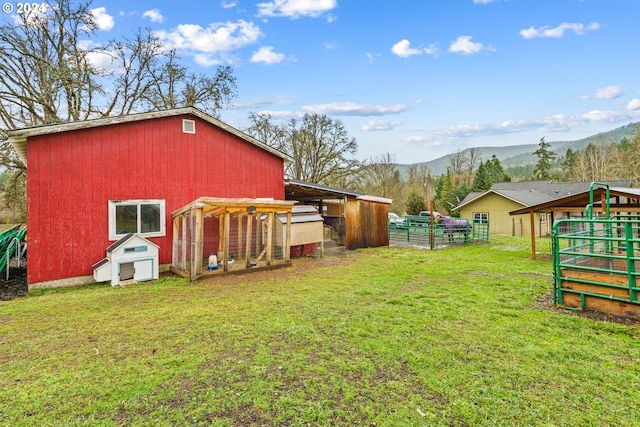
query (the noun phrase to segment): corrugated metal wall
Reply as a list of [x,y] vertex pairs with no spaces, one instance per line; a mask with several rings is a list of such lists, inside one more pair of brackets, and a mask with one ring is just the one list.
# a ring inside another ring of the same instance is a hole
[[371,247],[388,246],[389,242],[388,237],[388,204],[361,200],[353,198],[349,198],[346,203],[346,249],[353,249]]

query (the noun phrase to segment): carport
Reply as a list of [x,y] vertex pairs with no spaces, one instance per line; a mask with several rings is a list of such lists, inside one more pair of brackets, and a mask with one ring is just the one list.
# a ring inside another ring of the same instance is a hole
[[390,199],[367,195],[363,193],[292,179],[285,179],[285,200],[296,201],[300,203],[315,206],[323,217],[325,226],[331,230],[332,238],[337,244],[346,246],[349,250],[369,247],[388,246],[389,242],[388,233],[388,216],[389,206],[393,201]]
[[[579,193],[566,197],[516,210],[509,212],[510,215],[520,215],[529,213],[532,230],[534,229],[535,213],[547,213],[550,217],[552,223],[559,219],[584,218],[587,205],[593,203],[592,209],[594,216],[608,214],[602,212],[602,207],[607,205],[606,195],[607,191],[605,184],[593,189],[593,196],[587,191]],[[609,206],[612,213],[632,213],[636,214],[640,213],[640,189],[636,188],[620,187],[611,187],[609,190]],[[531,240],[532,259],[536,259],[536,240],[535,233],[532,233]],[[593,183],[597,186],[599,183]]]

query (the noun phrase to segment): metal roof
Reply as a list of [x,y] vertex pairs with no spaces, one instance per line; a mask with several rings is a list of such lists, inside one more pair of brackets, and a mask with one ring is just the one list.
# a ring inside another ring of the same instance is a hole
[[285,186],[285,198],[289,200],[310,201],[317,201],[323,199],[329,199],[342,198],[346,196],[354,197],[360,200],[376,202],[388,204],[392,204],[392,199],[369,195],[356,191],[337,188],[315,183],[308,182],[289,178],[285,178],[284,182]]
[[[324,220],[317,210],[317,209],[312,206],[306,205],[294,205],[291,214],[291,223],[293,223],[323,222]],[[287,215],[282,213],[278,213],[277,216],[281,223],[286,223],[287,219]]]
[[[583,192],[541,203],[524,207],[510,212],[510,215],[518,215],[533,212],[545,212],[562,210],[562,208],[585,208],[590,202],[590,191],[588,190]],[[640,189],[636,188],[622,187],[610,187],[609,194],[611,198],[610,205],[619,209],[624,209],[624,207],[640,207],[638,203],[633,204],[629,203],[625,205],[617,205],[616,197],[623,197],[627,199],[636,200],[640,199]],[[606,189],[603,187],[598,187],[593,190],[594,204],[600,208],[602,195],[606,197]]]
[[285,178],[284,182],[286,199],[292,200],[316,200],[324,198],[341,198],[345,196],[351,196],[355,197],[360,196],[364,196],[364,193],[327,186],[323,185],[289,178]]
[[[467,196],[455,209],[457,210],[471,202],[492,193],[500,195],[526,207],[537,205],[581,193],[588,192],[592,182],[565,182],[543,181],[524,181],[522,182],[508,182],[494,183],[489,190],[482,193],[473,193],[476,197],[471,197]],[[625,180],[616,180],[612,181],[603,181],[611,186],[628,187],[631,181]]]

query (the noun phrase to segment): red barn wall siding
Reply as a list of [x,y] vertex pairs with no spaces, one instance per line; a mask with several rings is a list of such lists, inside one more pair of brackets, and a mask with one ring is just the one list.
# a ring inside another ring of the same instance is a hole
[[[91,266],[105,256],[105,248],[114,242],[108,240],[108,200],[161,199],[166,201],[166,236],[149,239],[160,246],[160,264],[170,263],[172,252],[172,229],[171,212],[202,196],[227,197],[267,197],[284,200],[284,168],[282,159],[200,119],[189,116],[176,116],[31,137],[27,144],[28,168],[27,200],[29,240],[28,281],[34,283],[92,274]],[[182,118],[196,120],[196,134],[182,133]]]

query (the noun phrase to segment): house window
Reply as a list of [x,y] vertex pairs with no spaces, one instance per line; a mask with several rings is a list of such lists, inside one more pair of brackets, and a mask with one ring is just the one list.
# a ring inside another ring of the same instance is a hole
[[183,133],[195,134],[195,121],[193,120],[183,119],[182,122],[183,129]]
[[136,233],[148,237],[156,237],[166,235],[165,219],[165,200],[125,200],[123,201],[109,201],[109,236],[110,240],[116,240],[122,237],[128,233]]
[[473,215],[473,222],[476,223],[488,223],[489,221],[489,216],[488,212],[474,212]]
[[540,213],[540,223],[546,223],[547,221],[547,214],[545,213]]

